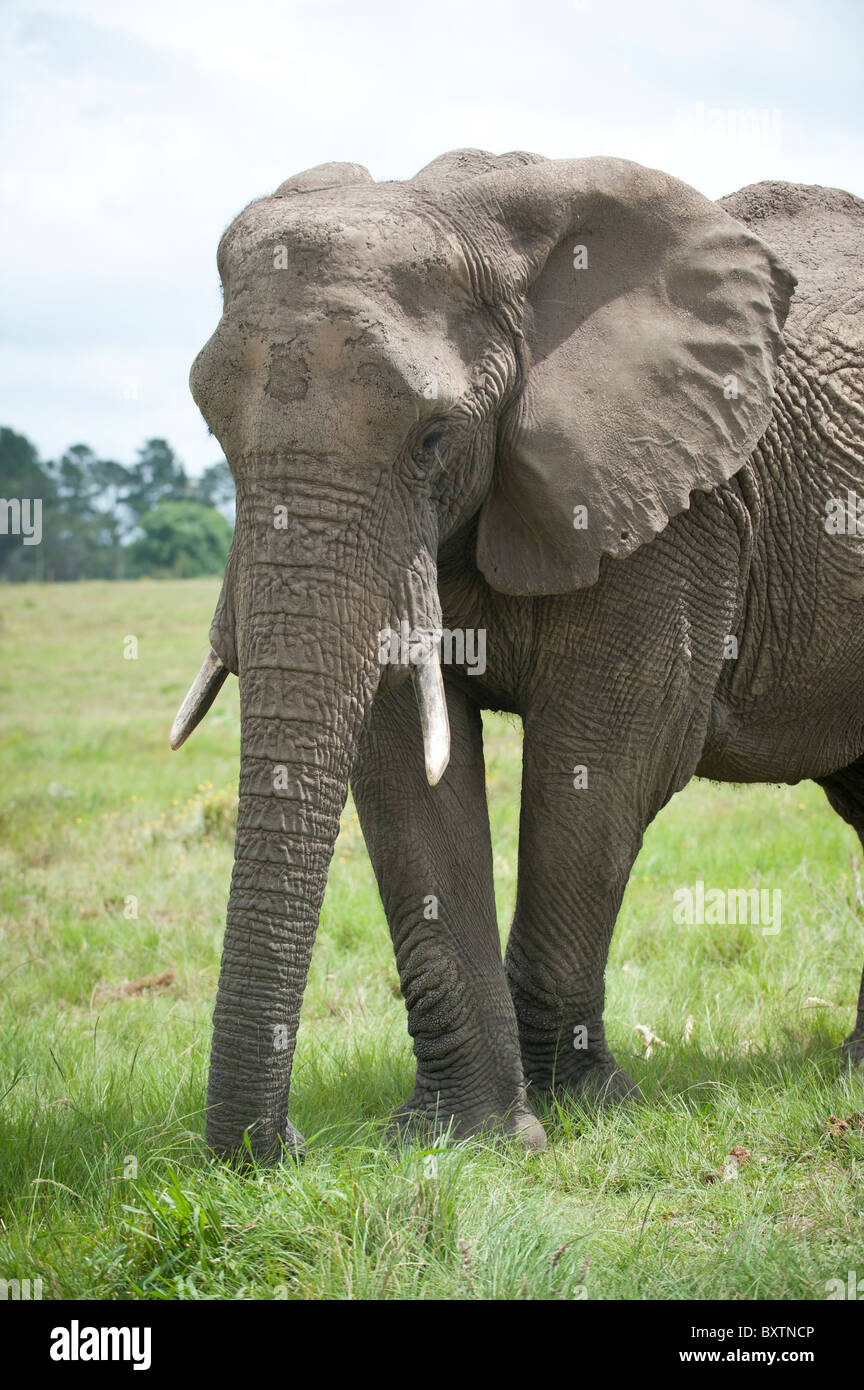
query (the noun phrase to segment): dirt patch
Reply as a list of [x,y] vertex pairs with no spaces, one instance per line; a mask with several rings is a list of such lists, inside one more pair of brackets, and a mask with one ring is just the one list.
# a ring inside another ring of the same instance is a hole
[[132,981],[128,981],[117,987],[107,991],[105,997],[115,999],[139,996],[147,991],[160,992],[167,989],[175,982],[175,972],[169,969],[159,974],[144,976]]

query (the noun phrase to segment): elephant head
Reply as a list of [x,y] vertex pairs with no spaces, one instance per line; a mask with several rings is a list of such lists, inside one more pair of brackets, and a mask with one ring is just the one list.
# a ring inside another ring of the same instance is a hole
[[[225,944],[215,1017],[208,1103],[208,1140],[223,1155],[241,1151],[245,1130],[257,1156],[301,1145],[286,1117],[291,1062],[313,939],[357,744],[373,700],[411,672],[379,662],[379,634],[407,619],[413,630],[441,628],[435,563],[440,543],[477,519],[477,565],[494,589],[518,596],[557,593],[594,582],[603,557],[622,557],[658,533],[696,490],[714,486],[738,470],[767,425],[792,278],[759,240],[693,189],[661,173],[612,158],[548,161],[537,156],[460,151],[438,159],[410,181],[376,184],[359,165],[330,164],[303,173],[247,207],[224,233],[217,256],[224,289],[223,319],[191,369],[192,393],[231,464],[237,488],[237,527],[210,636],[212,651],[176,720],[171,742],[177,747],[206,711],[229,670],[239,676],[242,726],[239,812]],[[438,781],[448,758],[446,703],[433,641],[415,671],[430,784]]]

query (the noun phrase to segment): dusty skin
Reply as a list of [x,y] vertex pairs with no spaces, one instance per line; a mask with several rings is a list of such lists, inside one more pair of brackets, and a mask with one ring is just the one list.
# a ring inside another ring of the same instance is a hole
[[[417,1081],[393,1127],[454,1122],[460,1134],[495,1125],[534,1148],[546,1138],[530,1107],[531,1088],[588,1091],[610,1102],[636,1093],[605,1045],[604,968],[619,904],[646,825],[696,772],[726,781],[819,781],[837,812],[864,837],[864,550],[856,519],[864,485],[862,358],[864,203],[840,190],[765,182],[714,203],[668,175],[614,158],[563,160],[468,150],[446,154],[406,182],[377,183],[357,164],[329,164],[298,175],[243,211],[220,240],[224,316],[192,368],[192,393],[228,457],[237,486],[237,525],[204,667],[171,732],[178,747],[214,700],[227,671],[240,677],[242,746],[236,851],[211,1055],[207,1139],[221,1156],[242,1155],[244,1130],[261,1159],[303,1147],[286,1114],[294,1041],[321,901],[349,778],[386,909],[417,1059]],[[524,721],[524,760],[517,908],[502,962],[495,914],[480,710],[514,710]],[[439,662],[433,641],[417,661],[381,664],[380,633],[485,631],[484,673]],[[864,1065],[864,999],[845,1049],[850,1063]]]

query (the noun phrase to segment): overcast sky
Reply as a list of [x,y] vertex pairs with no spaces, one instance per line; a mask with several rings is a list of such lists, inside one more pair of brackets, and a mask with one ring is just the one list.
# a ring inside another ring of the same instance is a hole
[[363,163],[377,179],[403,178],[448,148],[528,149],[553,157],[613,154],[665,169],[714,198],[764,178],[842,186],[864,197],[861,100],[864,0],[536,0],[231,0],[48,0],[0,0],[0,156],[5,203],[0,220],[0,422],[30,436],[46,458],[81,440],[104,456],[130,462],[146,436],[166,436],[193,473],[220,456],[187,390],[188,369],[221,312],[214,255],[220,232],[242,206],[304,168],[332,159]]

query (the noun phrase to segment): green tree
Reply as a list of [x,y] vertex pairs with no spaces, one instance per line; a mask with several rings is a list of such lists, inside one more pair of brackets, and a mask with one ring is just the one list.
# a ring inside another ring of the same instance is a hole
[[195,484],[195,499],[215,508],[233,521],[235,506],[235,485],[227,460],[223,458],[206,469]]
[[184,469],[166,439],[154,438],[145,442],[138,452],[138,460],[129,470],[129,485],[122,499],[136,521],[163,502],[189,499],[192,487]]
[[41,503],[41,540],[38,544],[24,545],[22,535],[12,531],[14,517],[5,505],[0,513],[0,578],[13,581],[45,578],[53,514],[57,501],[55,484],[40,462],[34,445],[24,436],[7,427],[0,427],[0,498],[5,503],[27,500],[32,504]]
[[[0,579],[16,581],[121,578],[125,572],[188,576],[216,572],[223,566],[233,529],[225,514],[233,518],[234,484],[225,459],[209,467],[199,480],[190,480],[170,446],[164,439],[150,439],[139,449],[137,462],[129,468],[113,460],[101,459],[83,442],[70,446],[56,462],[42,462],[30,440],[5,427],[0,428],[0,498],[10,505],[0,507]],[[41,537],[38,543],[24,544],[22,514],[32,526],[30,504],[41,506]]]
[[[48,465],[56,486],[56,508],[52,518],[46,577],[61,580],[76,580],[84,578],[120,578],[124,571],[124,556],[121,542],[123,527],[118,511],[120,487],[128,484],[128,471],[112,461],[100,460],[89,446],[78,444],[69,447],[57,463]],[[106,480],[112,480],[113,487],[106,491]]]
[[218,511],[199,502],[183,501],[164,501],[138,520],[143,534],[129,546],[129,561],[134,573],[157,576],[169,574],[181,578],[222,572],[231,541],[233,527]]

